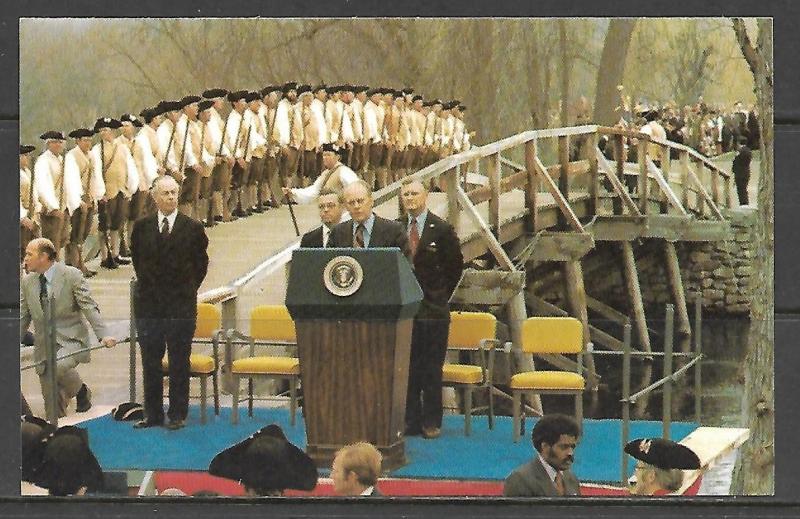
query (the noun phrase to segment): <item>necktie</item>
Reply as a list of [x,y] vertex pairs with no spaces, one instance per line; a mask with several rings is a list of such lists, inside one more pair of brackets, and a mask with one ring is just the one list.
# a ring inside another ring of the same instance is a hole
[[43,309],[46,305],[48,296],[47,287],[47,279],[44,274],[40,274],[39,278],[40,286],[40,301]]
[[168,218],[164,217],[162,221],[162,225],[160,235],[161,239],[164,240],[168,239],[170,234],[169,229],[169,225]]
[[554,482],[557,494],[560,496],[566,495],[566,490],[565,490],[563,478],[561,472],[557,472]]
[[409,243],[412,257],[415,256],[420,239],[417,223],[417,219],[413,217],[412,221],[409,234]]
[[356,230],[353,241],[353,248],[365,248],[364,235],[364,227],[363,223],[359,223]]

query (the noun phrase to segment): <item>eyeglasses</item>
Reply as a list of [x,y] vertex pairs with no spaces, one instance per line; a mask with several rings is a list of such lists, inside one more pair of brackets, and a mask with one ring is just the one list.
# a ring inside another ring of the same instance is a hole
[[346,200],[346,205],[351,206],[358,206],[362,205],[366,202],[367,198],[358,198],[356,199],[352,199]]
[[318,205],[318,209],[321,210],[328,210],[335,209],[338,205],[338,203],[334,203],[330,202],[332,203],[322,203]]

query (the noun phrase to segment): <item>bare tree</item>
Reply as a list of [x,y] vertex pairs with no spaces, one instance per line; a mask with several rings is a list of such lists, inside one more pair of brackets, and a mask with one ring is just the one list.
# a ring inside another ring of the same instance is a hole
[[753,236],[755,253],[753,278],[767,281],[754,284],[751,302],[751,320],[745,369],[744,419],[750,431],[750,439],[743,445],[735,467],[731,490],[732,494],[769,495],[774,493],[774,286],[774,224],[773,131],[773,39],[771,18],[759,19],[757,44],[753,47],[743,20],[733,19],[733,28],[744,56],[753,74],[759,114],[760,144],[761,159],[758,187],[758,217]]
[[594,106],[594,121],[599,124],[611,125],[617,120],[614,109],[619,103],[616,86],[622,82],[628,50],[636,23],[636,19],[615,18],[610,21],[597,74],[597,85]]

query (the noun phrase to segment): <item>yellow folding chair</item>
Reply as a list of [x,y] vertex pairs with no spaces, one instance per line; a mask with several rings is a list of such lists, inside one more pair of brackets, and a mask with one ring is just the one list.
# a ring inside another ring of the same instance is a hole
[[[200,302],[197,306],[197,315],[196,326],[192,342],[192,346],[200,344],[212,344],[212,355],[190,353],[190,377],[195,377],[200,379],[201,422],[206,424],[207,404],[207,379],[212,376],[215,415],[219,415],[219,390],[217,368],[219,364],[218,349],[219,342],[223,335],[221,328],[221,312],[215,305]],[[162,376],[168,376],[169,372],[168,356],[165,355],[162,361]]]
[[290,421],[294,426],[297,404],[297,391],[300,374],[299,359],[295,357],[279,356],[255,356],[255,345],[275,345],[296,346],[296,332],[294,323],[286,307],[282,305],[261,305],[252,309],[250,317],[250,334],[246,335],[234,329],[228,335],[228,348],[232,348],[232,342],[238,339],[250,342],[249,356],[232,361],[230,372],[234,379],[234,386],[231,422],[237,425],[239,416],[238,412],[240,385],[241,378],[248,378],[248,415],[253,417],[253,378],[288,380],[290,401]]
[[[513,438],[515,443],[519,440],[521,423],[524,424],[525,412],[521,405],[521,394],[575,394],[575,411],[578,422],[582,422],[582,396],[586,383],[580,372],[560,371],[546,371],[536,370],[512,375],[510,383],[513,401]],[[527,353],[538,354],[574,354],[578,356],[578,365],[580,369],[580,361],[584,346],[583,325],[579,320],[571,317],[530,317],[522,325],[522,350]]]
[[472,400],[473,389],[484,388],[488,391],[488,420],[489,428],[493,430],[494,406],[492,384],[492,377],[495,349],[499,342],[495,337],[496,327],[496,317],[490,313],[476,312],[451,312],[448,340],[448,350],[477,352],[479,365],[467,364],[445,363],[443,367],[443,386],[447,386],[462,389],[465,412],[465,435],[469,436],[471,432]]

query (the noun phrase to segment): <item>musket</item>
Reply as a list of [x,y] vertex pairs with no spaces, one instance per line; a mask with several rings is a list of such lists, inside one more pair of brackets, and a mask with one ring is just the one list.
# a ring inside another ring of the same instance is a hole
[[[303,128],[303,138],[298,151],[299,156],[298,160],[297,169],[294,173],[300,178],[302,174],[304,168],[305,134],[305,128]],[[293,132],[296,116],[296,107],[292,105],[292,117],[290,121],[290,143],[291,145],[292,130]],[[301,116],[301,125],[302,123],[302,114]]]
[[182,189],[183,179],[185,175],[183,171],[184,169],[185,155],[187,139],[188,139],[189,125],[190,122],[187,114],[186,119],[186,129],[184,133],[183,143],[182,146],[181,157],[179,165],[179,172],[181,176],[180,186]]
[[169,141],[168,142],[168,146],[165,152],[164,157],[162,164],[162,169],[166,170],[167,161],[172,144],[174,139],[174,135],[176,130],[176,123],[171,121],[173,126]]
[[[105,201],[103,209],[106,214],[106,228],[103,232],[103,235],[109,258],[113,260],[112,255],[113,254],[110,242],[109,229],[111,222],[108,204],[108,200]],[[106,169],[104,147],[104,141],[101,136],[99,144],[100,145],[101,165],[101,170],[102,178],[105,180]],[[113,154],[112,159],[113,161]]]

